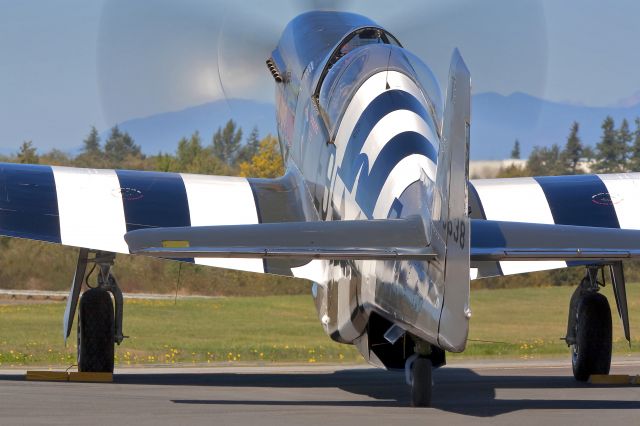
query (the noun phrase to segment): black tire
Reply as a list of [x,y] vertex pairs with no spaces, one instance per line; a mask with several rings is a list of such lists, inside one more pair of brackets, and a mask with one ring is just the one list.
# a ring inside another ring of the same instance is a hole
[[78,328],[78,372],[114,372],[114,350],[115,334],[114,311],[110,293],[100,288],[94,288],[83,293],[79,303]]
[[572,363],[574,378],[579,381],[587,381],[592,374],[608,374],[610,370],[612,347],[612,325],[611,310],[606,297],[598,293],[591,293],[581,298],[579,302],[576,314],[576,342],[572,347]]
[[412,407],[429,407],[431,403],[432,391],[432,363],[429,358],[419,357],[413,362],[412,375],[411,402]]

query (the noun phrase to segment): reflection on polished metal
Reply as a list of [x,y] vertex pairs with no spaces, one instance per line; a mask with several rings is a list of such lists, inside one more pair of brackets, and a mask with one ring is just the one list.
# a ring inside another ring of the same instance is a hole
[[[99,267],[99,286],[115,296],[115,342],[122,341],[122,295],[110,270],[116,253],[136,254],[181,260],[202,265],[304,278],[313,281],[312,294],[323,330],[335,341],[355,345],[368,363],[389,369],[405,369],[414,405],[430,405],[432,369],[446,364],[445,353],[465,350],[471,314],[470,279],[565,267],[577,259],[591,275],[609,265],[618,309],[629,339],[627,299],[621,260],[640,256],[640,222],[635,201],[640,174],[528,178],[469,181],[469,153],[471,133],[471,87],[469,71],[457,49],[453,52],[444,97],[431,69],[401,45],[390,33],[369,18],[349,13],[316,11],[303,14],[289,22],[266,64],[275,82],[278,139],[287,173],[278,179],[265,179],[135,171],[82,169],[14,164],[1,166],[0,234],[81,247],[64,318],[64,333],[67,338],[89,262]],[[588,316],[569,315],[567,339],[581,358],[576,378],[585,377],[591,361],[608,372],[607,341],[594,342],[606,350],[577,352],[591,330],[609,331],[608,303],[598,292],[599,280],[584,280],[585,286],[574,295],[571,312],[597,312]],[[587,311],[585,300],[591,300],[597,311]]]

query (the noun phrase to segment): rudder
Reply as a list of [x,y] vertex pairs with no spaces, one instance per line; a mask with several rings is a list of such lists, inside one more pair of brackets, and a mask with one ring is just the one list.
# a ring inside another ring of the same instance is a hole
[[439,150],[432,212],[432,242],[439,256],[438,280],[444,289],[444,298],[441,312],[438,341],[441,347],[450,351],[458,352],[464,349],[468,333],[469,303],[469,237],[468,194],[467,185],[469,174],[469,145],[471,89],[469,71],[457,48],[452,56],[444,115],[443,135]]

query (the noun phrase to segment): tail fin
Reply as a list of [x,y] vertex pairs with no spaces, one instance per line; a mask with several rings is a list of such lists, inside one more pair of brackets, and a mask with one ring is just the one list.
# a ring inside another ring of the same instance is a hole
[[468,332],[469,304],[469,278],[470,230],[468,212],[468,195],[467,190],[469,159],[470,103],[471,99],[470,74],[457,48],[452,56],[444,115],[443,135],[439,150],[434,195],[432,237],[434,248],[439,254],[439,282],[444,288],[444,297],[441,314],[438,339],[441,346],[448,350],[457,352],[464,349]]

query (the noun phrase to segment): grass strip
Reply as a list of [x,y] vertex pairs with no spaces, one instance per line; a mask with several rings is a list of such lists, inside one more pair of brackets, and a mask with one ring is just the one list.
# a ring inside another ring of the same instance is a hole
[[[116,365],[237,363],[242,362],[266,363],[285,362],[324,363],[347,363],[360,362],[361,358],[354,347],[332,342],[324,333],[320,325],[310,296],[269,296],[177,301],[129,300],[125,303],[124,333],[130,336],[116,349]],[[567,287],[498,289],[472,291],[472,315],[468,347],[464,353],[450,355],[450,359],[501,357],[529,359],[569,354],[566,344],[559,339],[565,335],[568,305],[572,289]],[[71,337],[68,347],[63,346],[61,321],[64,310],[64,302],[0,304],[0,367],[39,366],[67,366],[74,363],[76,354],[75,336]],[[640,285],[629,285],[628,292],[633,342],[631,351],[623,338],[610,287],[603,289],[614,309],[614,350],[616,355],[632,354],[640,349]]]

